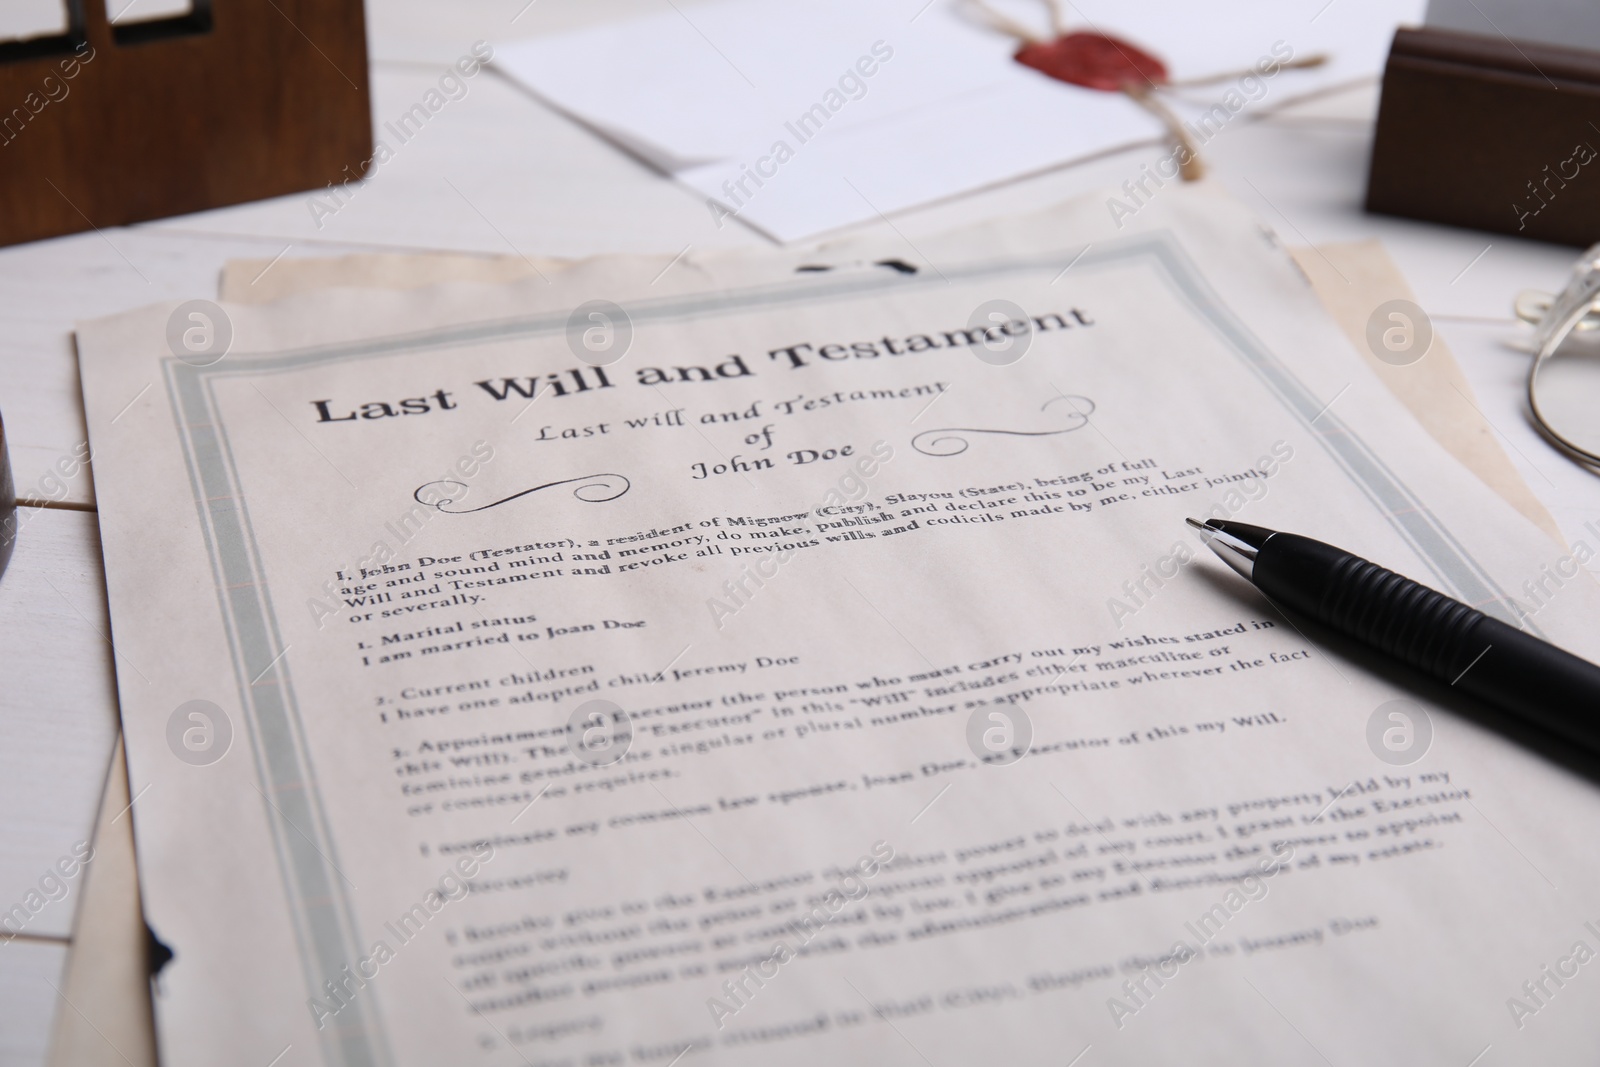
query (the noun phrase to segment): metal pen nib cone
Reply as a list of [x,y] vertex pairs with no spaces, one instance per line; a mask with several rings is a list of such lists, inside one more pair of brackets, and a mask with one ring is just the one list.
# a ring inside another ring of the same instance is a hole
[[1185,520],[1187,524],[1198,532],[1206,545],[1233,569],[1248,580],[1253,580],[1254,565],[1259,549],[1272,534],[1266,531],[1267,537],[1256,535],[1259,528],[1242,524],[1211,520],[1203,522],[1190,518]]

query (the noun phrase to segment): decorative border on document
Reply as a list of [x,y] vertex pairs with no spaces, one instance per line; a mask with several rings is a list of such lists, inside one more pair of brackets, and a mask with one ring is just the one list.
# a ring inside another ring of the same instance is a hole
[[[172,358],[164,362],[166,383],[184,452],[251,738],[257,774],[272,807],[267,810],[309,991],[321,996],[320,981],[362,954],[353,906],[333,858],[337,853],[323,806],[257,545],[211,383],[220,378],[272,374],[317,365],[564,332],[567,314],[551,313],[263,355],[240,354],[203,369]],[[1412,490],[1400,481],[1379,456],[1322,404],[1224,304],[1174,237],[1163,230],[1089,248],[1072,262],[1081,269],[1153,261],[1161,278],[1304,426],[1453,595],[1513,624],[1498,585]],[[966,279],[1056,270],[1061,253],[946,270],[942,276],[806,277],[729,293],[668,298],[629,305],[634,321],[684,321],[755,308],[876,298],[884,292]],[[331,1062],[357,1067],[393,1063],[376,997],[369,993],[340,1012],[323,1049]]]

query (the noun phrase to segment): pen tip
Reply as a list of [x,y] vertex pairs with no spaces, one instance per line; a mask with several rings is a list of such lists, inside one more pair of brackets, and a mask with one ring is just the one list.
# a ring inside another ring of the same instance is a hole
[[1209,532],[1209,528],[1201,521],[1191,518],[1186,518],[1185,521],[1189,526],[1195,529]]

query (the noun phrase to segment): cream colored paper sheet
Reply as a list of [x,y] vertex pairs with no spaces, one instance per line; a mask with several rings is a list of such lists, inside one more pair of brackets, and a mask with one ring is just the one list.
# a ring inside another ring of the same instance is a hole
[[[1502,1049],[1509,1058],[1582,1063],[1598,1034],[1582,976],[1532,1001],[1524,986],[1595,945],[1595,788],[1304,637],[1183,534],[1183,515],[1221,513],[1318,534],[1503,614],[1558,550],[1424,433],[1347,346],[1287,257],[1232,203],[1178,189],[1118,234],[1088,205],[923,242],[935,270],[908,276],[873,266],[800,277],[711,264],[657,278],[581,263],[545,282],[300,295],[263,308],[229,306],[233,350],[204,368],[170,354],[167,305],[80,328],[127,740],[147,917],[175,951],[157,1007],[163,1054],[173,1064],[268,1061],[283,1050],[333,1063],[1063,1063],[1071,1061],[1418,1062]],[[573,308],[601,298],[626,307],[633,335],[625,358],[597,369],[567,329]],[[975,312],[1000,299],[1026,310],[1028,351],[1005,366],[959,342]],[[1568,581],[1526,623],[1593,657],[1594,589]],[[624,759],[598,768],[572,747],[623,738],[566,724],[592,698],[618,704],[631,728]],[[1409,714],[1416,762],[1380,759],[1387,710]]]
[[[1400,368],[1377,359],[1366,347],[1365,328],[1373,309],[1390,300],[1415,298],[1381,244],[1367,242],[1290,250],[1324,304],[1370,366],[1440,443],[1527,517],[1559,540],[1559,534],[1548,514],[1515,471],[1470,399],[1471,389],[1441,337],[1418,363]],[[543,258],[535,262],[515,257],[464,256],[439,253],[422,255],[382,254],[296,259],[231,261],[224,269],[218,298],[235,303],[263,303],[296,293],[336,287],[418,288],[450,281],[504,282],[541,274],[554,277],[572,261]],[[123,958],[122,942],[143,949],[142,918],[125,904],[136,893],[131,864],[125,882],[85,899],[74,939],[73,956],[102,961],[111,956]],[[106,967],[74,967],[70,995],[89,1018],[132,1008],[146,1017],[149,1012],[148,984],[136,966],[122,982],[106,981]],[[120,1062],[120,1052],[105,1043],[84,1042],[69,1049],[60,1041],[54,1063],[84,1063],[97,1047],[107,1062]],[[96,848],[121,847],[131,851],[131,834],[96,838]],[[105,923],[92,918],[111,910]]]
[[[1399,270],[1377,241],[1290,250],[1330,313],[1368,364],[1442,445],[1538,526],[1559,541],[1559,534],[1548,514],[1515,471],[1471,399],[1471,388],[1441,337],[1421,361],[1401,368],[1377,359],[1366,346],[1366,326],[1373,309],[1392,299],[1415,299]],[[572,261],[543,258],[534,263],[517,257],[463,256],[439,253],[422,255],[384,254],[296,259],[231,261],[224,269],[218,298],[235,303],[263,303],[296,293],[336,287],[418,288],[450,281],[502,282],[563,271]],[[73,967],[66,992],[88,1017],[98,1018],[133,1006],[145,1016],[149,1013],[148,984],[137,966],[120,982],[106,981],[105,958],[123,958],[122,944],[143,949],[142,917],[125,905],[137,893],[130,861],[127,878],[104,892],[91,893],[80,908],[72,955],[102,962],[100,966]],[[97,1045],[57,1043],[54,1063],[84,1063]],[[95,837],[98,854],[111,847],[133,848],[130,834]],[[120,1052],[101,1041],[97,1047],[107,1062],[120,1062]],[[126,832],[132,828],[125,820],[116,828]],[[94,917],[113,910],[104,923]]]

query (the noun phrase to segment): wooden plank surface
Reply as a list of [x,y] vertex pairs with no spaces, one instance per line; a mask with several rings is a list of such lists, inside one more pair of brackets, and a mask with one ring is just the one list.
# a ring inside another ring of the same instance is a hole
[[[700,199],[488,71],[471,80],[468,97],[450,104],[319,227],[304,195],[0,250],[0,392],[22,493],[61,495],[46,478],[85,438],[70,336],[73,321],[164,300],[214,296],[217,269],[228,258],[430,248],[540,256],[622,251],[678,253],[682,248],[763,243],[764,239],[732,222],[718,231]],[[1275,119],[1237,123],[1205,148],[1217,180],[1256,209],[1289,245],[1380,237],[1447,336],[1491,419],[1535,491],[1572,533],[1586,517],[1600,517],[1600,480],[1575,472],[1520,425],[1520,358],[1502,342],[1514,334],[1509,301],[1521,287],[1559,288],[1571,260],[1570,250],[1363,214],[1360,209],[1374,97],[1350,93]],[[9,681],[0,694],[9,743],[0,748],[0,807],[14,818],[0,840],[0,907],[14,901],[89,830],[113,739],[115,706],[93,514],[31,511],[12,565],[0,583],[0,662]],[[379,127],[410,106],[475,39],[499,40],[659,8],[658,0],[591,0],[581,5],[502,0],[377,0],[369,5],[374,117]],[[1032,209],[1097,188],[1110,193],[1162,153],[1150,145],[899,216],[865,229],[907,240],[997,213]],[[40,1063],[56,996],[41,979],[60,975],[62,947],[47,941],[0,945],[0,976],[0,1066]],[[37,928],[47,937],[66,937],[71,926],[70,898],[40,911]],[[91,477],[61,478],[68,502],[93,504]]]
[[[0,580],[0,715],[4,718],[6,743],[0,751],[0,808],[7,816],[6,832],[0,835],[0,911],[22,906],[28,916],[6,927],[28,935],[64,937],[70,933],[80,879],[59,877],[57,863],[73,854],[74,844],[89,841],[117,726],[103,574],[95,516],[86,512],[20,508],[21,528],[11,563]],[[17,945],[0,945],[1,954]]]
[[[162,301],[214,297],[220,264],[233,257],[275,257],[288,243],[272,236],[241,238],[211,235],[177,235],[146,226],[78,235],[0,250],[0,410],[4,414],[19,497],[93,505],[92,474],[83,472],[64,478],[61,464],[87,448],[72,333],[74,323]],[[330,244],[328,251],[360,251],[362,246]]]
[[[658,14],[669,9],[661,0],[583,0],[579,2],[552,3],[547,0],[452,0],[448,3],[428,3],[421,0],[381,0],[368,3],[369,51],[374,64],[412,62],[429,64],[452,61],[457,49],[478,39],[499,42],[634,17]],[[673,0],[681,11],[713,0]]]
[[1361,207],[1373,127],[1363,114],[1376,105],[1374,91],[1368,91],[1363,103],[1352,93],[1347,118],[1312,121],[1284,118],[1226,128],[1205,150],[1219,181],[1292,244],[1312,245],[1380,238],[1401,268],[1430,316],[1512,320],[1511,302],[1518,290],[1531,287],[1560,288],[1577,252],[1558,245],[1366,213]]
[[362,184],[334,195],[283,197],[234,208],[169,219],[152,225],[165,231],[252,235],[306,246],[335,241],[407,249],[446,249],[507,254],[572,256],[612,252],[676,252],[689,242],[701,246],[766,243],[764,238],[738,224],[717,225],[704,200],[534,99],[490,68],[465,81],[465,95],[446,103],[419,128],[399,126],[399,118],[437,87],[440,76],[472,46],[465,39],[437,62],[379,66],[374,72],[374,125],[392,155]]
[[0,947],[0,1067],[37,1067],[44,1062],[54,1014],[61,1003],[54,987],[60,985],[67,952],[66,945],[17,941]]

